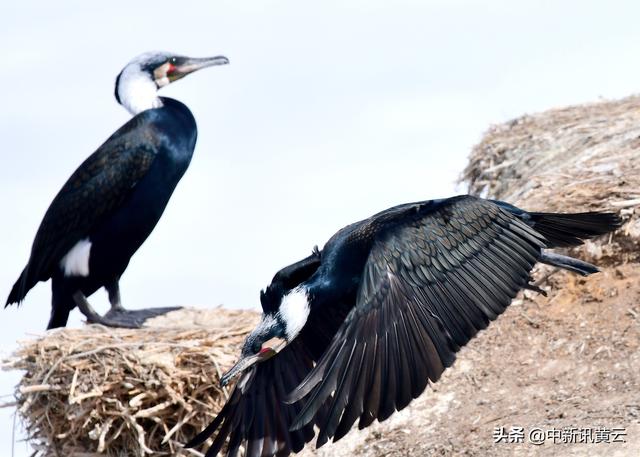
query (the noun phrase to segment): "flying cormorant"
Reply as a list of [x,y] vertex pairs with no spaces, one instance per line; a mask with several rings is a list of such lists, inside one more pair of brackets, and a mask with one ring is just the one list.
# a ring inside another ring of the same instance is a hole
[[[186,446],[194,447],[213,437],[207,456],[216,456],[228,437],[228,455],[236,456],[241,445],[249,456],[285,456],[301,450],[315,435],[314,427],[319,428],[317,446],[344,436],[358,419],[359,429],[387,418],[395,411],[403,409],[454,362],[457,351],[505,310],[520,289],[527,288],[544,292],[529,282],[532,268],[538,261],[588,276],[599,269],[581,260],[544,251],[548,248],[575,246],[585,240],[619,228],[621,219],[610,213],[559,214],[527,212],[506,203],[467,196],[458,197],[400,205],[343,228],[328,241],[322,251],[314,250],[312,255],[279,271],[260,297],[263,310],[262,320],[246,339],[238,363],[221,379],[224,386],[233,376],[240,376],[227,402],[212,423]],[[272,339],[285,340],[274,347]]]
[[[60,190],[49,207],[36,234],[28,263],[11,291],[6,304],[20,303],[37,282],[52,279],[52,308],[48,328],[66,326],[69,312],[77,305],[88,321],[109,326],[138,327],[148,318],[176,308],[161,308],[126,312],[120,303],[119,280],[133,255],[151,233],[161,216],[176,186],[188,167],[195,147],[197,132],[195,120],[189,109],[179,101],[157,95],[157,90],[199,69],[228,63],[227,57],[191,58],[164,52],[152,52],[140,55],[127,64],[115,80],[115,99],[134,116],[80,165]],[[86,298],[103,286],[108,292],[111,309],[104,317],[95,312]]]

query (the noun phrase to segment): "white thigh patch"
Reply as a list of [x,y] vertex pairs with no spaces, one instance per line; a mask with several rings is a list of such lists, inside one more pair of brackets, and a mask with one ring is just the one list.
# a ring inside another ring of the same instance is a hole
[[65,276],[89,276],[89,260],[92,243],[87,238],[76,243],[64,257],[60,260],[60,268],[62,269]]

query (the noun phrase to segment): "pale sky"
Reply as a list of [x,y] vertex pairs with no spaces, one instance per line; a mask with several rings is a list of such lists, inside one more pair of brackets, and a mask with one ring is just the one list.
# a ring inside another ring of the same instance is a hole
[[[121,282],[124,306],[135,307],[180,305],[258,307],[258,294],[278,269],[308,254],[316,243],[321,246],[340,227],[398,203],[450,196],[470,150],[490,125],[530,112],[571,104],[630,95],[640,88],[640,3],[631,1],[504,1],[348,0],[315,2],[258,0],[172,3],[164,1],[48,2],[27,0],[0,3],[0,86],[3,90],[0,123],[3,157],[0,173],[0,230],[3,260],[0,264],[0,299],[4,300],[27,260],[33,236],[50,201],[75,168],[130,116],[113,98],[114,79],[124,65],[139,52],[165,50],[191,56],[226,55],[232,64],[201,71],[161,91],[189,105],[199,125],[199,138],[194,158],[155,231],[133,259]],[[17,341],[44,330],[50,312],[50,284],[39,284],[20,307],[0,311],[0,356],[10,355]],[[0,410],[0,455],[11,455],[12,410]],[[7,401],[20,374],[0,372],[0,392]],[[27,445],[17,442],[14,456],[28,456]],[[99,292],[91,298],[106,310],[105,293]],[[70,325],[82,325],[75,310]]]

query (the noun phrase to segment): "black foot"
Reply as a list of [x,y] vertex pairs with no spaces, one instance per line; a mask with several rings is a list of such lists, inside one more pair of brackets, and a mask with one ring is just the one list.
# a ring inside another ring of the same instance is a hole
[[169,312],[181,309],[181,307],[163,307],[161,308],[154,308],[135,310],[128,310],[121,308],[113,308],[103,316],[102,315],[97,323],[110,327],[131,328],[141,328],[147,319],[163,315]]

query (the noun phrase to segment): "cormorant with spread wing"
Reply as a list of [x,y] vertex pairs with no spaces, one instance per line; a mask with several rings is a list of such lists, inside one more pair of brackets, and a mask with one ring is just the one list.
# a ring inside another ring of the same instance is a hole
[[[6,305],[21,302],[36,282],[52,279],[52,308],[48,328],[66,326],[69,312],[77,305],[90,322],[123,327],[139,327],[148,318],[177,308],[159,308],[127,312],[120,304],[119,280],[133,255],[152,231],[159,220],[176,186],[188,167],[195,147],[197,132],[195,120],[189,109],[179,101],[157,95],[157,90],[199,69],[228,63],[227,57],[191,58],[164,52],[153,52],[138,56],[125,67],[116,79],[115,97],[134,117],[120,128],[75,171],[56,196],[45,214],[33,242],[30,259],[10,293]],[[86,298],[103,286],[107,289],[112,309],[102,317],[93,310]]]
[[[193,447],[214,437],[206,456],[216,456],[228,438],[228,455],[236,455],[242,445],[248,456],[285,456],[301,450],[318,429],[317,446],[343,437],[357,420],[360,428],[388,418],[394,411],[403,409],[454,362],[456,352],[503,311],[523,287],[543,292],[529,281],[532,268],[538,261],[585,275],[599,271],[594,265],[566,256],[544,251],[548,248],[575,246],[585,240],[619,228],[621,219],[610,213],[559,214],[527,212],[506,203],[467,196],[458,197],[400,205],[346,227],[335,234],[320,251],[278,272],[260,298],[264,312],[261,321],[245,340],[239,361],[222,379],[223,385],[236,375],[240,376],[227,402],[213,422],[186,446]],[[273,348],[272,339],[285,340]]]

